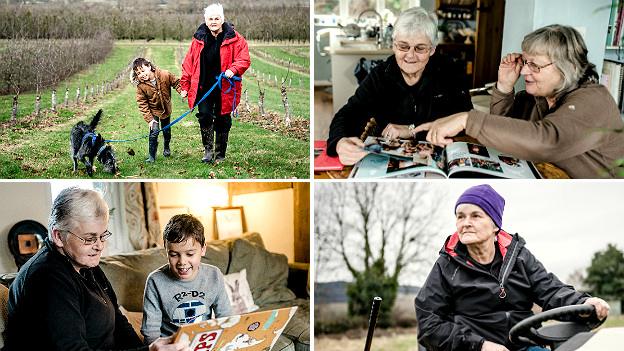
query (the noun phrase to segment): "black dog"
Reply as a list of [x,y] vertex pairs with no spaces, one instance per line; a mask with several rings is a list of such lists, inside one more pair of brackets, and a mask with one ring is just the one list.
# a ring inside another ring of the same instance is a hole
[[73,171],[76,172],[78,167],[78,160],[80,160],[86,165],[86,169],[89,176],[93,176],[94,169],[93,164],[95,157],[103,165],[104,171],[108,172],[112,174],[116,174],[118,169],[114,153],[111,147],[100,134],[95,132],[96,127],[102,115],[101,108],[94,117],[89,125],[86,124],[82,121],[79,122],[72,128],[70,137],[72,160],[73,158]]

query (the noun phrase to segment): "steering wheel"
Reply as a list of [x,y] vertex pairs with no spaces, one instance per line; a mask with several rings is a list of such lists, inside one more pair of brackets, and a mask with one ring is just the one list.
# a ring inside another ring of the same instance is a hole
[[[601,321],[597,320],[594,306],[582,304],[561,307],[542,312],[527,318],[519,322],[510,330],[509,335],[510,340],[516,344],[545,345],[549,345],[552,349],[559,344],[564,342],[578,333],[591,331],[603,323],[606,318]],[[555,320],[563,322],[556,324],[540,327],[541,323],[549,320]],[[574,321],[562,321],[570,317],[574,318]]]

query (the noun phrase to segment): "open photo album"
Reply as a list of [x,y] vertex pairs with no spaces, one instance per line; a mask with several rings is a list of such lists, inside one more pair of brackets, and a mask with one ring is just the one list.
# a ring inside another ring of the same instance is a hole
[[355,165],[349,177],[354,178],[518,178],[537,179],[542,177],[532,163],[500,152],[494,149],[479,144],[468,142],[455,142],[443,148],[435,146],[426,141],[406,140],[389,140],[382,138],[369,136],[365,141],[366,149],[371,152]]

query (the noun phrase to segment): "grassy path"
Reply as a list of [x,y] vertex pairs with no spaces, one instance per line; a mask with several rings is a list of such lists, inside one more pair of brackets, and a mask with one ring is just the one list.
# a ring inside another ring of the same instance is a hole
[[[247,123],[242,123],[235,119],[230,134],[226,161],[218,165],[209,165],[199,162],[203,153],[197,120],[193,112],[172,128],[172,158],[162,158],[162,136],[159,145],[159,153],[156,164],[144,164],[147,153],[147,139],[113,144],[120,169],[119,178],[270,178],[309,178],[309,143],[265,130]],[[65,178],[88,177],[82,164],[77,174],[73,174],[69,150],[69,133],[72,125],[81,120],[88,121],[100,107],[105,112],[97,130],[107,139],[127,139],[147,133],[147,127],[138,111],[135,99],[135,86],[127,85],[123,89],[116,91],[85,107],[71,107],[26,125],[0,130],[0,178]],[[179,65],[175,62],[174,45],[156,45],[149,45],[145,56],[157,63],[159,67],[169,70],[179,75]],[[112,55],[97,71],[104,71],[112,63],[108,61],[116,55],[124,56],[127,64],[141,44],[135,47],[127,44],[116,46]],[[173,118],[177,117],[187,110],[188,106],[177,94],[173,96]],[[99,169],[95,174],[95,178],[113,178]]]

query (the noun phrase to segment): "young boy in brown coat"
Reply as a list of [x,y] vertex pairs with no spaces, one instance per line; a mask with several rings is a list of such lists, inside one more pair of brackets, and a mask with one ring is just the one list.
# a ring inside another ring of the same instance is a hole
[[[180,88],[180,79],[168,71],[156,68],[151,62],[144,58],[139,57],[134,60],[133,65],[131,81],[136,85],[136,99],[140,111],[143,115],[144,120],[148,123],[150,132],[148,146],[149,156],[145,162],[155,162],[158,143],[158,135],[161,130],[169,124],[172,110],[171,103],[171,88],[174,88],[182,97],[186,97],[186,92],[182,92]],[[163,132],[164,143],[163,156],[168,157],[171,153],[170,148],[171,132],[171,128],[165,128]]]

